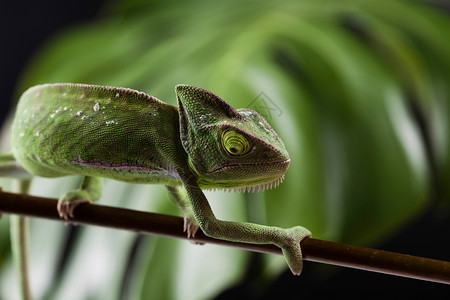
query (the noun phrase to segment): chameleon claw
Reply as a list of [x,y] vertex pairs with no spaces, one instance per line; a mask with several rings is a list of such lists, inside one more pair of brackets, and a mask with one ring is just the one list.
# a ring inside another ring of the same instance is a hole
[[[199,226],[195,221],[190,218],[185,216],[184,219],[184,223],[183,232],[186,232],[188,238],[195,238],[195,235],[199,228]],[[191,241],[192,244],[198,245],[202,245],[205,244],[201,242]]]
[[184,223],[183,232],[187,232],[187,237],[190,238],[194,238],[197,231],[199,227],[197,223],[196,225],[196,222],[187,217],[184,217]]
[[74,209],[81,204],[88,203],[90,203],[90,201],[83,199],[74,199],[76,200],[67,201],[59,200],[57,206],[57,210],[60,217],[65,219],[67,221],[73,218],[74,218]]
[[[91,201],[86,199],[90,199],[90,193],[86,190],[82,189],[80,190],[76,190],[70,191],[65,194],[58,200],[57,209],[59,216],[67,221],[74,218],[74,209],[78,206],[85,203],[91,203]],[[89,184],[92,184],[92,178],[85,177],[83,184],[87,179]]]

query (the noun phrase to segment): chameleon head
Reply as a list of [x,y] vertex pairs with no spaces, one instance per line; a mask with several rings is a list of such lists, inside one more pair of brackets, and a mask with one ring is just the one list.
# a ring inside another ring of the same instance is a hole
[[282,141],[272,128],[261,115],[251,109],[235,109],[222,99],[210,92],[197,87],[186,85],[177,85],[176,90],[180,114],[180,133],[182,144],[188,156],[189,167],[199,176],[198,184],[205,189],[220,188],[244,191],[251,191],[275,187],[281,182],[290,162],[289,156]]

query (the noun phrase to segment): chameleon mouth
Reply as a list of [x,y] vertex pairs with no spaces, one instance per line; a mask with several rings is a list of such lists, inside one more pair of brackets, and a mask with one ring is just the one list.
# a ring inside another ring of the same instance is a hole
[[248,192],[246,193],[254,192],[258,192],[278,187],[283,181],[284,179],[284,175],[282,175],[282,176],[275,180],[271,182],[261,184],[231,188],[214,188],[208,189],[206,190],[212,191],[216,191],[237,192],[241,193],[242,192]]
[[[284,179],[284,175],[290,163],[290,159],[289,159],[272,162],[244,163],[239,163],[227,164],[208,172],[209,175],[214,174],[219,174],[233,169],[245,167],[255,168],[255,169],[250,176],[249,181],[245,182],[244,180],[231,182],[229,181],[220,182],[220,180],[216,180],[215,182],[208,182],[206,187],[203,189],[212,191],[241,192],[259,192],[278,187],[280,183],[282,183]],[[271,175],[264,176],[264,166],[270,166],[272,170]],[[261,174],[261,177],[256,174]],[[259,170],[258,168],[263,168]]]
[[286,169],[290,162],[290,159],[287,159],[287,160],[271,162],[267,162],[249,163],[240,163],[228,164],[208,172],[212,174],[217,173],[231,169],[235,168],[239,168],[245,166],[259,166],[268,165],[273,166],[277,165]]

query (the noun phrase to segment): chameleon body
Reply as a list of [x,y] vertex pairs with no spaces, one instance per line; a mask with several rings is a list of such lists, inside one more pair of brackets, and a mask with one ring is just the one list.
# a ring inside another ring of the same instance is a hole
[[12,150],[15,157],[24,168],[34,175],[46,177],[55,177],[81,174],[86,176],[105,177],[132,183],[157,183],[169,185],[177,185],[181,184],[171,162],[185,159],[185,155],[180,143],[174,139],[179,135],[178,109],[146,94],[127,89],[111,88],[104,88],[97,86],[62,84],[48,84],[34,87],[25,92],[19,102],[15,119],[12,128]]
[[289,266],[294,274],[300,274],[302,269],[301,240],[311,234],[308,230],[300,226],[287,229],[248,223],[224,221],[216,219],[201,189],[234,189],[240,191],[254,191],[279,185],[289,165],[290,159],[282,141],[268,123],[257,113],[249,109],[235,109],[213,93],[197,87],[179,84],[176,88],[178,109],[144,93],[129,89],[79,84],[46,84],[30,88],[21,96],[12,127],[12,154],[21,166],[33,175],[47,177],[81,175],[85,178],[80,189],[68,192],[59,199],[58,210],[63,218],[73,217],[73,210],[78,204],[97,200],[101,193],[101,177],[137,184],[164,184],[184,214],[185,226],[188,236],[194,236],[199,226],[206,235],[216,238],[239,242],[265,244],[271,243],[281,247]]

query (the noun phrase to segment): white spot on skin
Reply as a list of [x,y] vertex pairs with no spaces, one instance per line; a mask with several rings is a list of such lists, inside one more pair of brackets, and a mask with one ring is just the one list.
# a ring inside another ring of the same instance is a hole
[[78,116],[81,116],[83,113],[83,111],[79,111],[75,114]]
[[120,94],[118,93],[117,92],[115,96],[116,98],[120,97]]
[[23,137],[24,135],[23,131],[22,133],[19,134],[20,137]]
[[39,136],[40,134],[40,132],[38,130],[35,134],[35,136]]
[[50,117],[53,118],[55,117],[55,113],[53,114],[51,114]]
[[95,111],[99,111],[100,108],[99,103],[96,103],[93,108],[94,110]]
[[85,115],[80,118],[83,120],[84,120],[88,118],[89,117]]
[[251,116],[253,113],[250,111],[243,111],[239,113],[242,115],[247,116]]
[[63,110],[65,111],[68,110],[67,106],[66,108],[65,106]]

